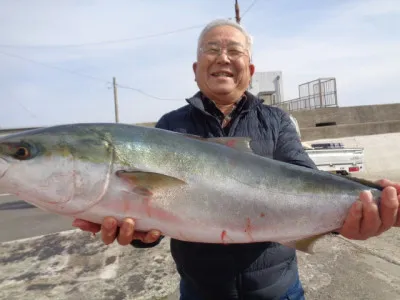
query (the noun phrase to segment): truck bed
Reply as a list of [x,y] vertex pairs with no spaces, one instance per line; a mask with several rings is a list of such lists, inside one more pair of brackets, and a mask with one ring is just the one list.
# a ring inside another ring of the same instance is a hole
[[359,172],[363,171],[364,148],[343,148],[341,149],[307,149],[305,150],[320,170],[346,175],[356,172]]

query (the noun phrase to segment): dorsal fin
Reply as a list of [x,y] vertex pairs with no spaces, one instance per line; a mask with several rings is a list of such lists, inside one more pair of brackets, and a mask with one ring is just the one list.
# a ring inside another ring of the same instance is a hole
[[204,138],[199,136],[187,134],[184,135],[187,137],[192,138],[208,142],[211,142],[221,144],[225,146],[233,148],[241,151],[253,153],[252,148],[251,150],[250,143],[251,139],[246,137],[220,137]]
[[383,189],[383,187],[379,185],[379,184],[366,179],[355,177],[350,176],[346,175],[339,175],[343,177],[344,177],[349,180],[351,180],[353,181],[377,190],[382,191]]

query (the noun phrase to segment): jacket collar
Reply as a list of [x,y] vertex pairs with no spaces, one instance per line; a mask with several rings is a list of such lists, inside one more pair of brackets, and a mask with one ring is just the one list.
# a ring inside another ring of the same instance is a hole
[[[264,102],[265,101],[259,98],[247,91],[245,91],[244,96],[245,98],[246,96],[246,102],[243,107],[243,111],[251,110],[258,106]],[[201,91],[198,91],[198,92],[191,97],[192,98],[187,98],[186,101],[191,105],[204,112],[206,112],[205,109],[203,99],[203,95]]]

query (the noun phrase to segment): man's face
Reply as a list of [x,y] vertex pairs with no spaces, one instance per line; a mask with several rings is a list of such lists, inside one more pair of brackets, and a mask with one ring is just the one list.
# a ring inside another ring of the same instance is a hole
[[240,31],[233,27],[229,26],[218,26],[209,31],[203,38],[200,47],[201,47],[197,62],[193,64],[193,69],[195,73],[195,78],[200,89],[206,96],[212,99],[215,98],[220,100],[227,99],[227,101],[235,101],[240,98],[249,85],[251,77],[254,73],[254,65],[250,63],[250,58],[247,49],[246,38]]

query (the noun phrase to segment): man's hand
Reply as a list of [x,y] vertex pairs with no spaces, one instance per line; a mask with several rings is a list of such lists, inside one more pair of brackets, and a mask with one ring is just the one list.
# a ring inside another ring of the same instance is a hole
[[364,192],[360,193],[360,200],[353,204],[343,226],[340,231],[340,234],[349,239],[360,240],[365,240],[371,237],[378,236],[392,227],[400,227],[400,204],[400,184],[383,179],[377,182],[384,188],[382,192],[381,202],[379,208],[373,201],[372,194],[369,192]]
[[124,219],[118,233],[117,219],[110,217],[106,217],[101,225],[93,223],[83,220],[79,219],[75,219],[72,224],[75,227],[77,227],[84,231],[87,231],[93,233],[97,233],[101,230],[101,237],[103,241],[106,245],[113,243],[116,238],[120,245],[126,245],[130,244],[134,240],[139,240],[145,243],[152,243],[156,241],[160,238],[160,232],[155,230],[148,232],[135,232],[135,222],[133,219],[129,218]]

